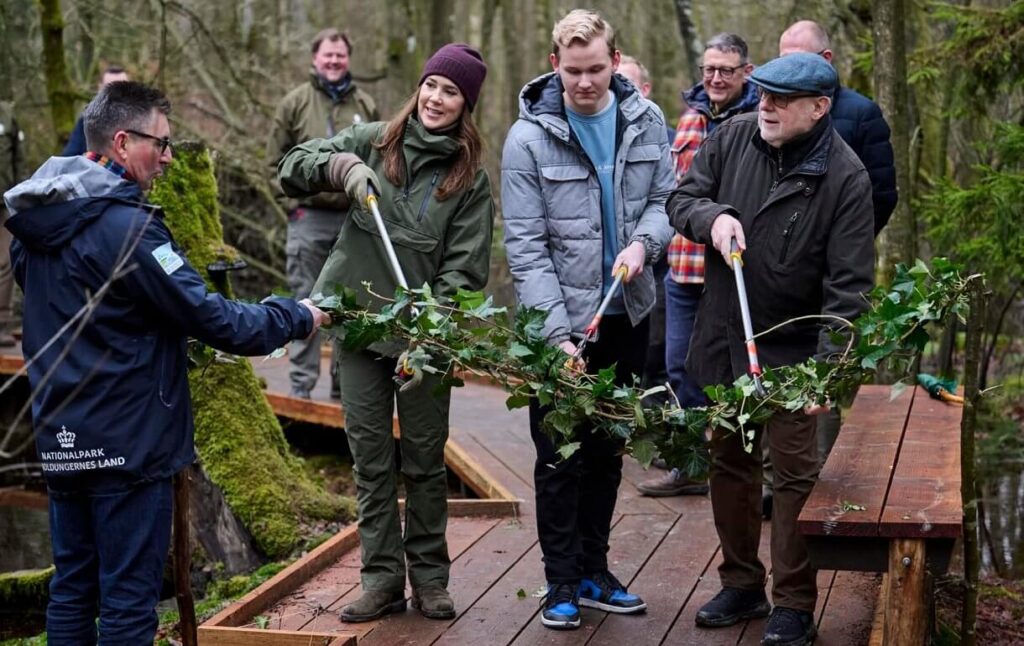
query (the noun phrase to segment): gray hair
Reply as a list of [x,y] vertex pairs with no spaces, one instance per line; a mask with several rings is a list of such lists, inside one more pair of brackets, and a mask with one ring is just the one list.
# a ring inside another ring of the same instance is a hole
[[727,53],[739,53],[741,66],[748,64],[748,46],[742,37],[736,34],[724,32],[712,37],[706,44],[704,50],[715,49]]
[[170,115],[171,107],[165,95],[158,89],[134,81],[119,81],[106,85],[88,105],[83,112],[84,129],[88,149],[100,153],[108,148],[116,131],[132,129],[140,130],[150,125],[154,109],[165,115]]

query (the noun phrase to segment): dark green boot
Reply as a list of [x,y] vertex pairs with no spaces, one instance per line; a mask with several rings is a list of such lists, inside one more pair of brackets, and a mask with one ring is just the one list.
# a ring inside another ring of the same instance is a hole
[[412,606],[419,610],[423,616],[433,619],[453,619],[456,614],[453,600],[446,589],[439,585],[429,585],[413,591]]
[[406,600],[402,591],[394,593],[375,591],[364,591],[361,597],[341,610],[340,615],[340,621],[354,623],[370,621],[388,614],[405,611],[406,607]]

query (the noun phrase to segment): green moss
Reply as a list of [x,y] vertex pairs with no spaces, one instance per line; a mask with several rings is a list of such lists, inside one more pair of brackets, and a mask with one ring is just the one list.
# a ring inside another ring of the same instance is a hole
[[[250,363],[244,359],[231,362],[214,360],[191,370],[189,376],[196,429],[196,446],[203,465],[211,480],[220,487],[229,506],[251,533],[259,550],[271,558],[283,557],[301,544],[304,520],[351,520],[356,513],[353,499],[334,495],[318,487],[302,467],[300,460],[291,453],[280,426],[266,399]],[[232,261],[238,257],[222,240],[213,163],[204,145],[186,144],[176,147],[174,163],[150,197],[163,207],[168,225],[193,266],[205,276],[211,289],[215,288],[205,268],[213,261]],[[218,291],[231,294],[226,281],[218,281]]]
[[55,570],[52,566],[46,569],[36,570],[28,570],[0,573],[0,607],[7,609],[45,607],[48,602],[48,593],[49,583]]

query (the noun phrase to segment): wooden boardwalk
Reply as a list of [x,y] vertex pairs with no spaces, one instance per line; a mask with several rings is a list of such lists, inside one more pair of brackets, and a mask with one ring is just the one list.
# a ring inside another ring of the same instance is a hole
[[[331,548],[330,557],[295,565],[291,572],[305,582],[255,617],[239,618],[245,601],[229,608],[207,623],[207,628],[231,615],[235,628],[208,629],[200,643],[237,644],[340,644],[357,642],[361,645],[424,644],[632,644],[759,644],[764,622],[759,620],[715,630],[697,628],[692,620],[697,609],[720,589],[716,568],[721,558],[708,497],[694,496],[655,499],[640,496],[635,484],[651,476],[632,459],[626,458],[611,538],[610,569],[649,604],[647,613],[635,616],[617,616],[583,608],[581,629],[559,633],[540,625],[538,592],[544,585],[541,554],[536,535],[532,479],[534,456],[525,409],[507,411],[502,390],[473,383],[454,391],[451,410],[451,437],[446,458],[458,454],[489,481],[496,498],[515,496],[524,502],[517,507],[505,505],[500,517],[451,517],[447,536],[452,563],[450,589],[457,606],[457,618],[447,621],[427,620],[413,610],[365,624],[343,624],[337,617],[338,609],[359,594],[359,549],[351,528]],[[879,581],[878,575],[823,570],[819,574],[818,645],[868,644]],[[309,406],[285,397],[267,396],[279,414],[290,414],[284,409],[331,417],[331,426],[341,426],[341,408],[326,397],[326,368]],[[287,393],[287,360],[255,361],[253,366],[266,381],[270,392]],[[12,372],[18,361],[0,356],[0,372]],[[763,525],[762,556],[767,562],[768,524]],[[295,639],[294,630],[308,635],[309,639]],[[236,628],[262,629],[245,634]]]
[[[451,418],[451,440],[506,491],[523,500],[516,518],[451,518],[448,535],[452,565],[450,587],[459,615],[452,621],[427,620],[414,610],[365,624],[344,624],[337,617],[339,609],[359,594],[359,553],[355,547],[263,613],[259,620],[267,629],[355,636],[361,644],[759,644],[764,620],[753,621],[723,629],[709,630],[696,627],[692,619],[697,608],[718,591],[719,547],[707,496],[654,499],[640,496],[635,484],[652,476],[627,457],[612,531],[609,561],[612,572],[649,603],[647,613],[636,616],[617,616],[583,608],[583,625],[578,631],[558,632],[540,626],[538,592],[545,586],[540,551],[536,536],[532,479],[534,456],[525,409],[507,411],[502,390],[472,383],[453,392]],[[880,580],[877,575],[826,571],[819,572],[819,645],[867,644]],[[269,363],[256,366],[271,385],[280,377]],[[763,525],[762,553],[767,562],[768,524]]]

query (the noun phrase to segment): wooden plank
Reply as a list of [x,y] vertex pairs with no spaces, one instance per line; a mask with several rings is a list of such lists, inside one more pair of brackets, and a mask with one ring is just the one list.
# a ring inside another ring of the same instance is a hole
[[456,427],[452,427],[450,431],[450,441],[454,441],[464,448],[491,476],[504,487],[516,498],[532,502],[534,498],[534,494],[532,478],[528,482],[511,470],[486,447],[481,444],[474,436]]
[[877,595],[880,579],[879,575],[840,571],[836,574],[819,622],[817,643],[824,645],[855,644],[864,644],[869,641],[877,599]]
[[[819,622],[831,592],[836,572],[832,570],[820,570],[816,576],[816,581],[818,593],[814,614],[817,623]],[[746,622],[740,639],[736,642],[737,646],[760,646],[768,619],[762,618]],[[841,643],[847,644],[854,642],[845,640]],[[822,646],[822,642],[816,641],[820,646]]]
[[[502,518],[506,517],[515,518],[518,514],[519,505],[522,501],[516,499],[510,500],[457,499],[448,499],[448,517],[493,517]],[[398,500],[400,513],[404,516],[405,504],[405,499],[403,498]]]
[[877,594],[870,636],[868,642],[868,646],[883,646],[885,625],[885,611],[886,603],[889,593],[889,579],[888,574],[883,574],[881,584]]
[[[819,535],[877,535],[877,524],[882,515],[891,471],[886,466],[895,464],[901,439],[914,398],[915,389],[908,389],[891,401],[891,387],[866,385],[861,388],[827,461],[798,519],[799,530],[804,534]],[[852,507],[863,506],[863,511]]]
[[[279,392],[265,391],[265,396],[276,416],[330,428],[345,429],[344,409],[340,403],[310,399],[295,398]],[[400,428],[397,416],[393,416],[393,434],[397,439],[400,435]]]
[[[666,471],[657,468],[645,469],[633,458],[625,455],[623,459],[622,480],[620,491],[619,504],[627,504],[621,509],[636,509],[636,513],[662,513],[677,514],[682,513],[680,506],[683,496],[669,497],[646,497],[638,491],[637,484],[665,475]],[[633,507],[634,501],[643,501],[642,507]]]
[[204,623],[205,626],[241,626],[263,611],[269,608],[280,599],[297,588],[332,562],[337,560],[346,552],[358,545],[357,525],[352,524],[267,581]]
[[0,355],[0,374],[9,375],[19,374],[24,368],[25,362],[20,350],[20,345],[17,349],[17,354],[9,354],[6,352]]
[[[338,614],[343,606],[353,601],[362,594],[361,586],[357,586],[330,605],[325,611],[319,614],[301,629],[317,632],[332,632],[336,631],[353,632],[362,640],[364,636],[374,629],[382,622],[388,621],[390,617],[371,622],[352,624],[341,622]],[[471,546],[494,527],[507,521],[493,519],[471,518],[450,518],[446,535],[450,557],[453,563]],[[359,555],[356,551],[352,556],[358,564]]]
[[921,539],[893,539],[890,550],[889,585],[885,608],[884,645],[889,646],[903,646],[924,644],[927,635],[928,613],[925,558],[926,552],[925,541]]
[[[434,643],[438,646],[461,646],[469,644],[508,644],[524,626],[532,620],[538,611],[540,599],[534,595],[544,586],[542,553],[534,530],[528,551],[507,571],[499,578],[459,616],[455,623]],[[525,595],[522,599],[518,593],[521,589]]]
[[294,398],[282,393],[265,391],[265,396],[276,416],[331,428],[344,429],[344,413],[341,405],[337,403],[307,399]]
[[277,602],[273,607],[261,614],[269,618],[268,627],[289,630],[299,630],[317,616],[325,611],[339,599],[359,585],[361,560],[359,549],[352,549],[294,591]]
[[356,636],[352,634],[335,634],[256,629],[243,629],[234,627],[208,626],[204,625],[199,628],[199,646],[356,646]]
[[[455,603],[457,613],[461,615],[470,607],[526,553],[533,542],[536,530],[532,523],[499,523],[455,560],[452,565],[448,589]],[[402,615],[397,615],[382,623],[363,639],[361,646],[401,644],[411,646],[431,644],[443,635],[452,624],[458,620],[425,621],[418,611],[412,610]],[[466,643],[479,644],[481,640],[474,640]]]
[[0,488],[0,506],[42,510],[48,509],[48,494],[44,491],[38,491],[28,490],[20,487],[6,487]]
[[445,462],[448,468],[452,471],[481,498],[486,499],[514,500],[518,497],[513,495],[507,488],[488,473],[472,454],[455,441],[450,436],[444,450]]
[[692,622],[695,611],[687,601],[717,552],[718,539],[713,519],[710,501],[707,497],[686,497],[687,509],[668,533],[665,539],[631,583],[629,589],[647,602],[648,609],[642,622],[604,621],[589,644],[597,646],[617,646],[621,644],[660,644],[682,612],[685,616],[678,620]]
[[[722,586],[717,569],[722,563],[722,554],[719,548],[713,560],[704,571],[700,579],[687,600],[664,642],[668,644],[699,644],[706,646],[736,644],[748,628],[759,634],[763,631],[764,619],[753,620],[722,628],[706,628],[695,625],[695,616],[697,611],[720,591]],[[770,548],[771,530],[770,523],[762,523],[758,555],[763,564],[770,564]]]
[[[678,520],[678,516],[674,514],[649,515],[627,514],[612,528],[608,558],[609,570],[629,588],[632,581]],[[606,622],[619,623],[635,628],[646,622],[645,614],[609,616],[610,613],[588,608],[581,608],[582,624],[578,631],[556,631],[546,628],[537,619],[528,623],[512,643],[528,646],[537,645],[563,645],[583,643]]]
[[927,397],[922,389],[914,401],[885,509],[881,517],[879,530],[881,535],[891,537],[959,537],[962,532],[962,503],[960,485],[960,420],[963,409]]

